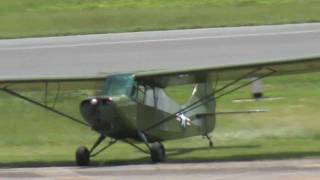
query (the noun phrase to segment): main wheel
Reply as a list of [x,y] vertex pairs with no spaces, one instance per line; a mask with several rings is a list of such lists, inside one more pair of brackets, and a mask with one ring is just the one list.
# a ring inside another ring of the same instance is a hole
[[152,162],[157,163],[157,162],[161,162],[165,161],[166,153],[165,154],[165,149],[162,143],[160,142],[155,142],[151,144],[150,152],[151,156],[151,158]]
[[90,162],[90,155],[89,150],[84,146],[82,146],[78,148],[76,152],[76,164],[80,166],[88,166]]

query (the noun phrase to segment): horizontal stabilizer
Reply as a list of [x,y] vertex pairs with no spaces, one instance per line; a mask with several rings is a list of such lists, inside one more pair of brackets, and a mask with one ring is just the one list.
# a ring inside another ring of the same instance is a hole
[[258,113],[267,112],[270,110],[264,109],[252,109],[254,110],[250,110],[236,111],[230,111],[224,112],[208,113],[196,114],[196,117],[203,117],[207,116],[220,115],[238,114],[243,114]]

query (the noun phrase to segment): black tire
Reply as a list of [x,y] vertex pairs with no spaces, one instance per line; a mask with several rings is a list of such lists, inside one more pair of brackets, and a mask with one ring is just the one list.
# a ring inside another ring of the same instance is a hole
[[89,150],[84,146],[82,146],[78,148],[76,152],[76,164],[79,166],[88,166],[90,162],[90,155]]
[[155,142],[151,144],[150,152],[151,156],[151,158],[152,162],[156,163],[165,161],[166,156],[165,149],[162,143],[160,142]]

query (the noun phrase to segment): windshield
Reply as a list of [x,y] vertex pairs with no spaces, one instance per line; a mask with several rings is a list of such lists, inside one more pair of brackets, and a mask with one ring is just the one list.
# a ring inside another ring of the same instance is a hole
[[120,75],[112,75],[107,77],[106,82],[104,89],[104,95],[111,97],[114,96],[122,96],[120,95],[130,96],[133,84],[133,76],[129,74],[124,74]]

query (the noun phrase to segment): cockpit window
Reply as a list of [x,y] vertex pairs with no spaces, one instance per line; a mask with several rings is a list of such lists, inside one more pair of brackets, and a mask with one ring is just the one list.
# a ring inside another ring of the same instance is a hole
[[124,75],[116,75],[108,76],[106,80],[106,84],[104,88],[104,93],[105,95],[110,97],[115,96],[122,96],[120,95],[130,96],[132,90],[133,84],[133,76],[131,75],[126,74]]

